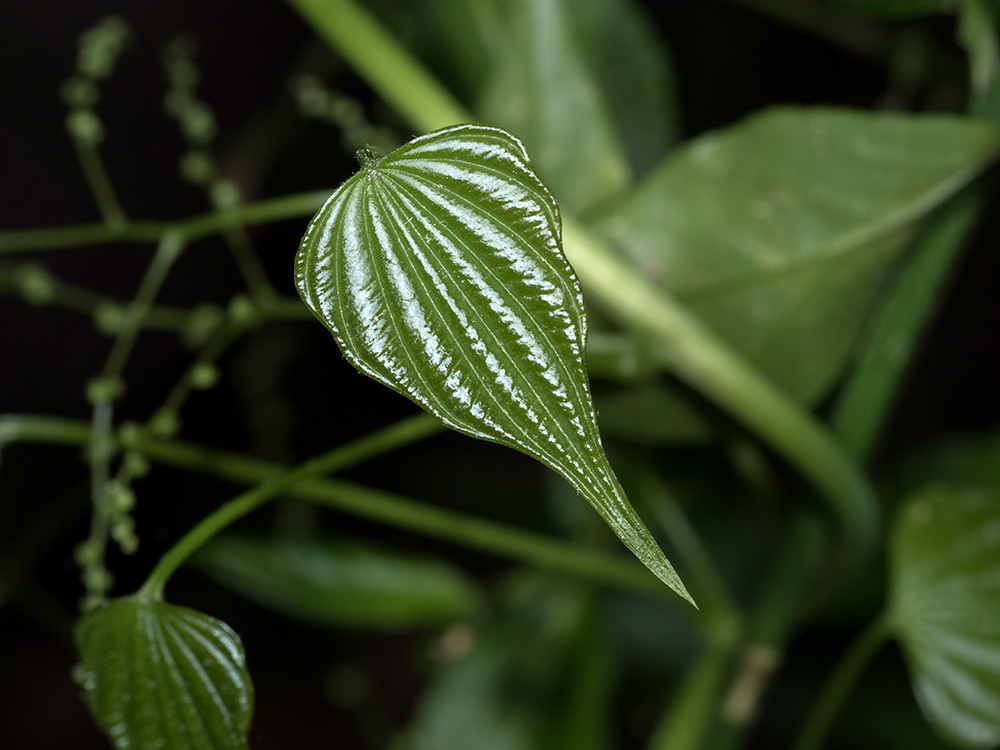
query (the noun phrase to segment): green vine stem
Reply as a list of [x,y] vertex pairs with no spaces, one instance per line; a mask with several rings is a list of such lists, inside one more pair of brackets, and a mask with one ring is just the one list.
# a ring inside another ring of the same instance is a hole
[[79,161],[89,187],[97,205],[104,219],[104,225],[110,228],[117,228],[123,226],[126,221],[125,214],[118,199],[103,162],[96,147],[83,138],[73,137]]
[[[617,320],[654,338],[652,354],[664,365],[762,436],[816,485],[838,519],[843,533],[845,559],[862,560],[869,555],[877,538],[880,521],[874,493],[866,477],[819,423],[794,404],[696,319],[608,251],[591,235],[564,213],[562,224],[565,250],[583,285]],[[325,40],[388,102],[417,128],[424,131],[475,120],[416,58],[406,51],[375,18],[352,0],[288,0]]]
[[59,249],[115,242],[158,242],[169,232],[176,232],[191,241],[217,234],[238,226],[248,226],[313,215],[331,195],[332,190],[320,190],[263,200],[175,221],[126,220],[122,225],[108,225],[97,223],[60,227],[27,229],[0,232],[0,254],[36,250]]
[[828,679],[819,697],[813,707],[792,750],[820,750],[835,717],[864,669],[889,636],[889,628],[887,618],[883,614],[868,625],[849,647],[842,657]]
[[900,381],[911,360],[920,335],[928,321],[966,237],[976,221],[984,203],[985,192],[980,181],[958,194],[935,212],[915,244],[912,253],[876,315],[859,362],[843,390],[834,408],[832,422],[845,445],[860,459],[870,453],[891,406]]
[[732,658],[732,647],[719,645],[708,647],[691,668],[668,707],[648,746],[648,750],[700,750],[703,746],[718,695],[729,672]]
[[[630,559],[502,524],[431,506],[409,498],[343,481],[308,479],[288,488],[288,494],[356,516],[485,552],[676,603],[677,597],[645,568]],[[127,446],[139,450],[150,459],[162,464],[205,473],[243,483],[263,483],[286,473],[287,467],[241,455],[180,441],[143,441],[139,444]],[[0,417],[0,448],[6,443],[29,442],[69,445],[85,445],[90,439],[90,425],[76,420],[45,416],[8,414]],[[428,415],[419,415],[410,426],[422,434],[419,419],[428,435],[443,428]],[[682,611],[697,618],[697,611],[685,606]],[[355,462],[375,454],[355,455]],[[401,444],[382,447],[383,452]]]

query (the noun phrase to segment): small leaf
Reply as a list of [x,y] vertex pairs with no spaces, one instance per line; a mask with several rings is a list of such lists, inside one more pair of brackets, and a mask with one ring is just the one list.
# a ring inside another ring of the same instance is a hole
[[888,270],[900,256],[919,219],[969,181],[998,153],[1000,130],[995,124],[957,116],[880,114],[846,110],[781,108],[764,112],[730,128],[700,137],[676,151],[617,209],[595,227],[651,278],[692,309],[701,319],[800,400],[813,404],[827,394],[842,370]]
[[630,170],[621,140],[596,80],[589,70],[572,22],[574,0],[514,0],[509,3],[510,31],[501,61],[484,85],[476,112],[484,120],[518,133],[533,155],[538,171],[563,203],[578,214],[604,203],[627,187],[631,180]]
[[186,608],[126,596],[84,615],[75,628],[75,639],[83,662],[78,669],[87,703],[97,724],[105,731],[115,747],[142,750],[245,750],[253,709],[253,690],[239,637],[223,622]]
[[443,562],[383,551],[343,540],[301,541],[229,535],[215,539],[198,553],[193,561],[215,579],[253,600],[296,618],[320,624],[386,628],[401,628],[444,623],[471,616],[477,608],[479,598],[475,585],[457,569]]
[[944,737],[963,747],[989,748],[1000,744],[1000,489],[937,484],[928,486],[910,501],[899,516],[891,537],[891,622],[903,646],[911,672],[915,693],[926,717]]
[[361,371],[412,399],[454,430],[519,449],[559,472],[596,508],[627,546],[664,582],[688,599],[682,583],[627,499],[606,458],[599,437],[584,361],[586,318],[580,285],[562,250],[559,211],[554,199],[534,172],[522,144],[505,130],[465,124],[419,137],[379,161],[369,161],[333,195],[309,225],[296,260],[296,283],[307,305],[333,333],[346,358]]

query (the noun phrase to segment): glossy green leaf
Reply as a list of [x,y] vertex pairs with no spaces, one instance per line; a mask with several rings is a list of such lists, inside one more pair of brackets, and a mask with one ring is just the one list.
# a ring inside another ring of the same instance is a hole
[[458,661],[444,666],[434,677],[418,709],[410,732],[413,750],[602,750],[609,747],[610,705],[613,682],[611,657],[598,629],[590,598],[583,591],[546,587],[501,616],[500,620],[478,635],[470,652]]
[[955,11],[957,4],[956,0],[834,0],[838,4],[854,10],[889,19],[919,18],[926,15],[948,13]]
[[307,305],[332,331],[346,358],[358,369],[412,399],[455,430],[521,450],[561,473],[600,513],[629,548],[663,581],[687,598],[683,585],[622,491],[601,446],[584,361],[586,318],[580,286],[562,251],[558,205],[534,172],[521,143],[502,129],[465,124],[417,138],[379,161],[370,160],[330,198],[308,227],[296,260],[296,284]]
[[595,392],[594,398],[602,434],[639,443],[653,445],[678,444],[701,444],[709,442],[716,436],[712,425],[685,396],[677,390],[661,383],[650,383],[642,385]]
[[891,535],[891,622],[906,654],[916,695],[926,717],[943,736],[962,746],[984,748],[1000,745],[1000,489],[937,484],[918,492],[902,511]]
[[247,738],[253,710],[253,690],[239,637],[223,622],[189,609],[127,596],[83,616],[75,628],[75,638],[82,662],[76,670],[94,719],[116,747],[143,750],[234,750],[247,748]]
[[199,552],[194,562],[219,582],[262,604],[295,618],[320,624],[386,628],[407,628],[421,625],[446,623],[471,616],[477,608],[479,596],[475,585],[456,568],[444,562],[404,555],[342,540],[294,540],[229,535],[215,539]]
[[596,80],[589,70],[572,22],[571,3],[567,0],[512,0],[508,7],[510,30],[500,63],[484,85],[477,112],[484,120],[516,132],[532,154],[539,173],[565,206],[577,213],[584,213],[621,192],[630,182],[629,164],[608,106],[604,100]]
[[675,152],[622,206],[602,220],[597,227],[616,247],[797,398],[813,404],[828,392],[843,368],[876,293],[921,217],[966,183],[994,157],[1000,145],[1000,129],[993,124],[956,116],[880,114],[846,110],[779,108],[757,115],[735,126],[698,138]]

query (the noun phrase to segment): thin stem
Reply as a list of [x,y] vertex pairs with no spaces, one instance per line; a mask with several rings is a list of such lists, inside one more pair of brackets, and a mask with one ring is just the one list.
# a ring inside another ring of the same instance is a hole
[[120,227],[125,223],[126,218],[99,153],[95,146],[79,138],[73,138],[80,164],[92,193],[104,220],[104,224],[109,227]]
[[276,297],[277,293],[253,247],[245,228],[241,226],[223,233],[224,240],[251,295],[261,304],[265,304]]
[[[633,560],[494,522],[442,509],[402,496],[342,481],[309,479],[290,487],[286,493],[353,515],[515,560],[677,603],[676,595],[643,566]],[[206,473],[240,482],[253,483],[264,482],[284,474],[288,469],[279,465],[241,455],[178,441],[150,442],[136,446],[150,459],[163,464]],[[86,424],[69,419],[30,415],[0,415],[0,444],[18,441],[69,444],[86,444],[90,431]],[[427,415],[420,415],[428,434],[442,428]],[[697,617],[697,611],[684,607],[684,613]],[[418,433],[420,424],[415,417],[411,427]],[[381,449],[389,450],[398,444]]]
[[219,328],[204,346],[193,363],[188,368],[173,387],[160,407],[157,411],[170,410],[179,410],[190,394],[194,387],[193,375],[196,369],[207,364],[213,364],[224,354],[226,350],[236,342],[246,327],[230,321]]
[[819,697],[813,707],[792,750],[820,750],[836,716],[864,669],[886,640],[889,634],[889,629],[886,616],[882,615],[869,624],[855,640],[841,658],[835,669],[828,679]]
[[441,83],[414,64],[414,59],[371,14],[358,4],[349,0],[287,0],[336,51],[367,81],[375,88],[386,102],[421,132],[427,132],[474,119]]
[[121,225],[89,224],[64,227],[28,229],[0,232],[0,254],[33,250],[58,249],[115,242],[157,242],[166,234],[173,232],[183,235],[190,241],[220,233],[238,226],[248,226],[267,223],[314,214],[329,197],[332,191],[324,190],[290,195],[246,204],[229,209],[216,211],[176,221],[141,221],[127,220]]
[[183,235],[171,232],[163,236],[136,294],[135,298],[128,308],[125,321],[117,337],[101,374],[103,378],[111,379],[120,377],[138,334],[157,294],[173,264],[183,251],[187,241]]
[[913,248],[912,254],[874,318],[871,331],[858,364],[844,388],[833,411],[832,424],[849,450],[861,459],[869,455],[890,408],[901,379],[912,358],[920,336],[932,314],[964,242],[984,203],[984,191],[980,183],[954,197],[934,214]]

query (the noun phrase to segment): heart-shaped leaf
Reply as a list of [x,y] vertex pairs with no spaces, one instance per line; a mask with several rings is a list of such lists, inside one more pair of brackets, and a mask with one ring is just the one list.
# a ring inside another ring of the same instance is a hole
[[926,717],[943,736],[965,747],[989,748],[1000,744],[1000,489],[937,484],[925,488],[906,505],[896,523],[891,540],[891,622],[907,656],[916,695]]
[[505,130],[465,124],[417,138],[380,160],[363,159],[362,170],[339,188],[311,222],[296,258],[296,281],[302,299],[333,333],[346,358],[361,371],[410,398],[457,431],[519,449],[561,473],[600,513],[629,548],[665,583],[689,600],[682,583],[626,497],[605,456],[598,432],[585,366],[586,315],[579,283],[563,252],[558,205],[533,170],[522,144]]
[[730,128],[700,137],[676,151],[618,208],[595,227],[639,267],[792,394],[812,404],[824,396],[839,376],[885,275],[902,252],[919,219],[974,177],[1000,150],[1000,129],[996,124],[957,116],[920,116],[827,109],[779,108],[760,114]]
[[342,540],[305,541],[228,535],[213,540],[196,555],[194,562],[218,581],[261,603],[294,617],[319,624],[384,628],[402,628],[451,622],[474,614],[479,598],[475,585],[456,568],[441,561],[408,556]]
[[239,637],[224,623],[194,610],[127,596],[84,615],[75,628],[75,637],[82,661],[78,669],[84,695],[95,720],[116,747],[143,750],[245,750],[253,709],[253,689]]

